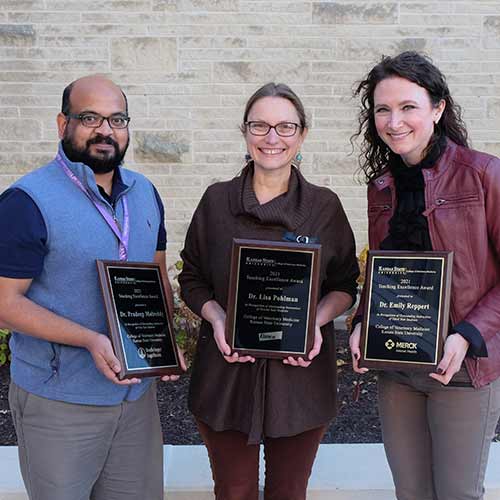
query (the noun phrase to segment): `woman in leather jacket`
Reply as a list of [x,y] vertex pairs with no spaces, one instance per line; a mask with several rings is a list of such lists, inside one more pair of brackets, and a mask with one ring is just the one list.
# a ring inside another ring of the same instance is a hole
[[[383,57],[358,86],[356,94],[361,96],[362,107],[359,117],[359,130],[353,137],[362,136],[361,169],[368,185],[369,242],[371,249],[427,251],[449,250],[454,252],[449,328],[442,357],[434,373],[385,371],[379,373],[379,407],[385,451],[393,476],[398,500],[482,500],[484,493],[484,478],[490,446],[500,413],[500,219],[498,212],[500,197],[500,159],[470,149],[459,106],[452,99],[444,76],[428,58],[415,52],[405,52],[393,57]],[[358,365],[360,354],[359,344],[364,298],[362,294],[350,340],[354,371],[361,373],[368,371]]]

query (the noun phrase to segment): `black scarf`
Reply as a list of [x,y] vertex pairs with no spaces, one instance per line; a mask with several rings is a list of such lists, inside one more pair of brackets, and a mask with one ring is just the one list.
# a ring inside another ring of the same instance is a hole
[[427,219],[423,214],[425,210],[425,183],[422,169],[433,168],[443,153],[446,147],[446,138],[443,134],[432,146],[423,160],[418,164],[410,167],[405,164],[399,155],[391,153],[389,159],[389,167],[394,179],[396,190],[397,205],[393,216],[389,222],[389,235],[382,241],[380,248],[384,250],[406,250],[419,251],[432,250]]

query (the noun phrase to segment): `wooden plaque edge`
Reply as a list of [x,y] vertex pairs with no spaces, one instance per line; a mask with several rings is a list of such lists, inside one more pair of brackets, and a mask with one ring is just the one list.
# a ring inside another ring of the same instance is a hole
[[370,298],[367,294],[364,306],[360,340],[360,355],[359,366],[366,368],[390,371],[398,370],[401,371],[419,370],[417,371],[431,372],[438,365],[442,357],[444,344],[448,333],[451,287],[452,275],[453,255],[453,251],[425,251],[419,252],[411,251],[369,250],[367,260],[365,286],[370,286],[373,269],[373,257],[388,256],[420,257],[424,255],[439,257],[443,258],[444,266],[442,275],[443,285],[441,292],[441,310],[438,328],[437,351],[437,363],[409,362],[396,362],[365,360],[365,348],[368,325],[368,311],[370,304]]
[[[231,256],[231,265],[229,283],[225,333],[226,341],[231,348],[231,354],[236,352],[240,355],[248,355],[256,358],[277,359],[284,359],[291,356],[295,358],[302,357],[307,360],[314,343],[316,316],[319,291],[319,282],[321,258],[321,244],[308,244],[270,240],[262,240],[233,238],[233,242]],[[239,247],[250,247],[276,249],[283,249],[302,250],[312,253],[312,258],[313,268],[311,272],[310,301],[310,306],[306,338],[306,354],[304,355],[295,352],[279,351],[265,351],[249,349],[233,348],[235,333],[233,326],[235,321],[237,288],[236,284],[238,272],[238,261]]]
[[[134,378],[140,378],[171,375],[179,375],[183,373],[179,360],[178,347],[175,339],[171,312],[166,297],[160,265],[156,263],[148,262],[135,262],[97,259],[96,262],[99,280],[103,297],[110,337],[115,354],[120,361],[121,369],[118,375],[119,380]],[[146,368],[132,371],[126,369],[125,356],[122,347],[120,328],[116,319],[116,307],[112,298],[111,287],[108,277],[107,271],[108,267],[134,267],[139,269],[144,268],[157,270],[160,277],[160,285],[164,307],[167,314],[167,324],[176,362],[176,366],[161,368]]]

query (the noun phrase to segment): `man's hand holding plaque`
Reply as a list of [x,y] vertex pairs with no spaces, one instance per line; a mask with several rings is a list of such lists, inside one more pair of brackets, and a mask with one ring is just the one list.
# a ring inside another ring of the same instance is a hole
[[135,381],[141,377],[161,376],[165,381],[185,371],[185,365],[182,355],[176,346],[170,312],[169,312],[159,264],[122,261],[104,261],[98,260],[97,265],[107,316],[114,351],[120,363],[119,379],[131,379]]

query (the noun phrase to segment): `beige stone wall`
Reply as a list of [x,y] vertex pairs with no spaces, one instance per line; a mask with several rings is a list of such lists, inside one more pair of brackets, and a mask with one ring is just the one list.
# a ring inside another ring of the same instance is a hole
[[171,253],[179,250],[192,213],[207,184],[229,178],[241,168],[245,149],[238,128],[246,98],[260,85],[271,80],[289,83],[303,99],[313,125],[304,148],[303,171],[312,182],[330,187],[340,195],[355,230],[359,247],[366,242],[364,187],[354,182],[355,155],[350,156],[349,137],[354,130],[357,103],[350,98],[353,84],[383,54],[393,54],[405,49],[423,50],[432,56],[448,77],[454,95],[465,110],[465,117],[476,148],[500,154],[500,0],[412,1],[172,0],[0,0],[0,191],[22,174],[52,158],[57,144],[55,121],[64,85],[83,74],[103,72],[122,85],[130,100],[133,140],[126,162],[151,177],[165,200]]

